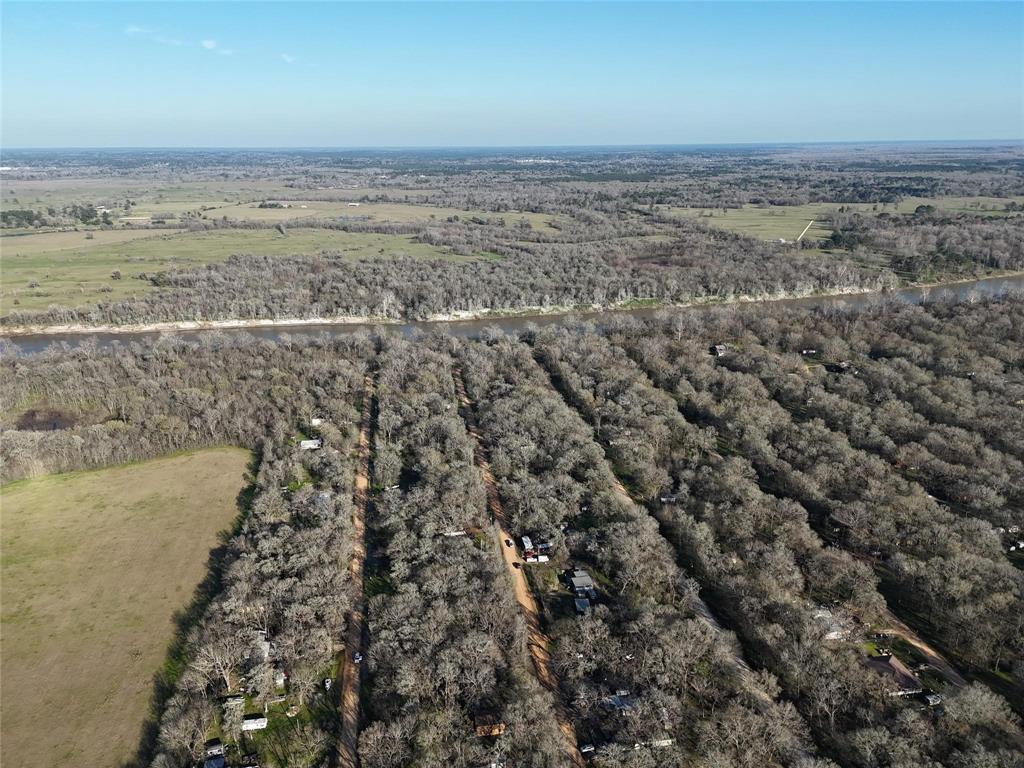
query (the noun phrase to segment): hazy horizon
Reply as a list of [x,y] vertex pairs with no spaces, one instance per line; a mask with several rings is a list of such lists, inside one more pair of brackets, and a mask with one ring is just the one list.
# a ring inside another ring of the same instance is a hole
[[968,145],[985,146],[1016,145],[1024,146],[1024,138],[938,139],[879,139],[869,140],[855,139],[839,141],[782,141],[651,143],[636,142],[612,144],[543,144],[501,145],[493,144],[465,145],[276,145],[226,145],[222,146],[208,145],[64,146],[0,146],[0,152],[106,152],[161,151],[334,151],[358,152],[441,151],[518,151],[627,150],[669,150],[685,148],[700,148],[709,149],[810,147],[900,145],[948,146],[952,147]]

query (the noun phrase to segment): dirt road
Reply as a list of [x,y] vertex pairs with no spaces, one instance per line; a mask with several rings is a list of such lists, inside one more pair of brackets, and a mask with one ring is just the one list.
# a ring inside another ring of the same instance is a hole
[[363,571],[366,554],[365,541],[365,518],[369,495],[369,474],[370,438],[374,381],[370,374],[365,379],[362,414],[358,444],[358,456],[354,480],[354,504],[352,526],[353,548],[351,560],[348,565],[355,602],[347,617],[345,647],[338,655],[337,664],[338,673],[340,729],[338,739],[337,764],[343,768],[356,768],[358,764],[358,741],[360,718],[360,696],[361,666],[354,661],[356,654],[364,654],[364,612]]
[[897,636],[915,648],[937,672],[955,687],[965,687],[967,682],[951,663],[946,660],[938,651],[926,642],[907,625],[893,615],[890,611],[886,610],[883,615],[882,620],[886,625],[877,631]]
[[452,372],[461,407],[463,417],[475,446],[474,457],[484,482],[489,509],[496,523],[495,534],[495,544],[501,552],[513,584],[515,596],[525,620],[528,632],[528,645],[537,678],[541,685],[552,694],[555,715],[559,729],[564,737],[566,751],[572,764],[578,768],[582,768],[585,764],[578,748],[575,730],[562,705],[558,689],[558,681],[553,669],[548,649],[549,639],[541,628],[537,603],[530,589],[523,569],[514,567],[519,560],[515,547],[505,546],[505,539],[514,540],[508,529],[508,525],[486,454],[486,448],[477,428],[471,404],[464,387],[461,370],[456,367]]

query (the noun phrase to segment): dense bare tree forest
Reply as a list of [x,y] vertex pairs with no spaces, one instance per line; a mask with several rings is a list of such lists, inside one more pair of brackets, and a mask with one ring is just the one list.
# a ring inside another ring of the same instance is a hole
[[[286,152],[12,153],[11,199],[4,199],[4,225],[30,230],[98,222],[96,210],[132,210],[131,196],[95,197],[59,207],[39,206],[16,196],[18,184],[71,179],[123,179],[126,184],[252,183],[251,200],[259,200],[260,186],[307,201],[439,206],[451,215],[423,214],[419,221],[372,219],[355,213],[290,219],[297,227],[402,235],[439,248],[437,258],[410,259],[397,244],[372,257],[351,258],[342,248],[295,256],[282,226],[278,254],[258,255],[241,250],[222,263],[125,273],[150,290],[122,300],[28,311],[14,307],[0,322],[9,327],[32,325],[126,325],[158,322],[343,318],[409,319],[575,307],[604,308],[638,303],[681,304],[886,289],[909,283],[1021,270],[1024,263],[1024,215],[1015,197],[1024,193],[1024,162],[1017,147],[910,146],[874,147],[870,156],[843,147],[595,150],[535,152]],[[140,224],[129,218],[117,228],[175,227],[186,230],[273,228],[281,225],[240,214],[217,216],[214,206],[197,204],[196,209]],[[794,216],[795,231],[786,237],[757,234],[776,217]],[[766,215],[754,229],[730,225],[730,220],[753,211]],[[523,213],[549,214],[548,227],[536,228]],[[824,229],[798,238],[800,228],[815,218]],[[907,211],[902,204],[917,199],[927,201]],[[263,198],[262,207],[283,205]]]
[[[36,355],[4,354],[0,369],[2,479],[102,466],[227,442],[255,451],[252,482],[219,563],[184,621],[154,695],[153,723],[140,744],[139,763],[164,767],[200,764],[210,749],[224,749],[228,765],[315,766],[334,764],[339,735],[338,660],[352,607],[367,596],[358,755],[364,766],[570,765],[584,760],[596,766],[771,766],[864,768],[1024,766],[1024,574],[1024,299],[1010,296],[957,304],[879,305],[855,310],[767,307],[667,310],[652,319],[610,318],[600,326],[578,322],[468,339],[359,334],[258,341],[242,334],[47,351]],[[359,423],[371,423],[372,487],[364,542],[355,539],[355,447]],[[484,447],[509,536],[501,541],[476,442]],[[528,647],[536,631],[545,639],[554,685],[545,684]],[[537,628],[517,605],[518,576],[538,606]],[[365,583],[351,583],[347,563],[366,545]],[[372,422],[364,419],[366,374],[373,374]]]

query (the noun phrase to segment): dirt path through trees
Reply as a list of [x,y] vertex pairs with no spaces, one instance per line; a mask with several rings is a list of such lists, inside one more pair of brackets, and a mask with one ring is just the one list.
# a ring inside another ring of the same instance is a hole
[[558,680],[552,668],[551,658],[548,649],[549,639],[541,628],[537,603],[530,589],[523,569],[513,566],[519,560],[515,547],[505,546],[505,540],[514,540],[508,529],[508,525],[486,454],[485,444],[478,430],[471,403],[465,390],[461,369],[453,367],[454,380],[467,428],[475,444],[474,458],[484,482],[489,509],[496,523],[495,542],[501,553],[513,584],[515,596],[526,622],[528,633],[528,645],[537,678],[541,684],[553,696],[553,706],[559,729],[565,738],[565,747],[572,764],[578,768],[585,765],[577,744],[576,732],[562,704],[558,689]]
[[358,764],[358,737],[359,733],[361,664],[356,661],[356,654],[364,655],[364,614],[365,602],[363,586],[363,573],[366,554],[365,535],[365,518],[369,495],[369,468],[374,380],[372,374],[367,374],[365,380],[354,487],[353,535],[353,551],[349,565],[350,577],[355,598],[346,623],[345,647],[339,654],[337,666],[338,670],[340,730],[338,740],[338,765],[344,768],[356,768]]
[[882,614],[881,619],[888,625],[878,631],[897,636],[916,649],[936,671],[955,687],[963,687],[967,685],[967,681],[957,670],[941,653],[925,641],[906,624],[895,616],[890,610],[886,609]]

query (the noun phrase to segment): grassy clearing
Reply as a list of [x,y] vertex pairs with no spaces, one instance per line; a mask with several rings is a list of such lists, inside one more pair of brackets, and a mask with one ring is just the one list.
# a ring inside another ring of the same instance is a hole
[[[0,236],[0,253],[5,260],[12,257],[41,255],[63,251],[84,251],[103,248],[111,245],[159,236],[162,231],[156,230],[116,230],[83,229],[74,231],[61,231],[41,232],[12,235],[5,233]],[[173,233],[177,230],[168,230],[164,233]]]
[[[799,206],[777,206],[763,207],[747,205],[740,209],[666,208],[662,210],[674,216],[696,219],[715,227],[765,240],[796,240],[810,221],[816,220],[804,237],[815,239],[828,238],[831,234],[831,229],[820,224],[818,220],[841,207],[833,203],[813,203]],[[1002,198],[980,197],[911,198],[903,199],[899,204],[869,203],[842,204],[845,208],[859,211],[866,214],[891,213],[912,213],[920,205],[932,205],[941,210],[951,213],[969,213],[979,215],[999,216],[1006,215],[1002,209],[1009,202],[1024,202],[1024,197]]]
[[[69,248],[52,236],[70,234],[80,238],[83,233],[50,233],[18,237],[18,242],[46,237],[52,248],[23,246],[24,253],[3,249],[3,283],[0,292],[0,314],[5,315],[12,310],[43,310],[52,305],[79,307],[142,295],[154,289],[147,281],[135,278],[141,273],[151,274],[174,267],[187,267],[222,261],[234,254],[245,253],[264,255],[310,255],[328,251],[337,251],[352,259],[407,257],[429,259],[468,260],[442,248],[415,242],[408,236],[356,233],[319,229],[290,229],[286,237],[273,230],[222,230],[206,232],[173,232],[126,240]],[[114,270],[121,271],[122,279],[116,280],[111,277]],[[35,288],[29,287],[32,282],[40,284]],[[105,234],[129,234],[113,231]]]
[[101,178],[69,179],[5,180],[2,186],[2,209],[60,207],[74,203],[89,203],[120,209],[127,198],[137,204],[130,215],[147,215],[155,212],[179,214],[206,206],[231,204],[273,195],[288,195],[287,189],[283,184],[270,181],[192,181],[182,184],[156,183],[146,179]]
[[237,514],[236,499],[244,484],[249,453],[235,448],[218,448],[95,471],[50,476],[6,485],[3,490],[2,562],[2,723],[0,762],[7,768],[34,766],[119,766],[134,755],[152,694],[153,676],[160,668],[174,633],[173,612],[186,608],[206,572],[209,553]]
[[[118,179],[51,179],[4,182],[0,204],[1,209],[62,207],[73,203],[88,203],[110,207],[121,222],[148,221],[152,216],[172,214],[179,217],[186,213],[200,212],[208,218],[227,216],[231,219],[286,222],[308,217],[327,218],[346,216],[368,217],[374,222],[421,223],[443,221],[453,214],[462,218],[504,218],[510,226],[525,217],[534,229],[550,234],[556,231],[549,223],[566,217],[526,212],[498,214],[477,210],[465,210],[397,203],[362,203],[357,207],[347,205],[365,195],[379,194],[382,189],[356,188],[317,190],[317,195],[345,198],[333,201],[304,200],[296,197],[296,190],[274,181],[192,181],[181,184],[156,184],[142,180]],[[258,208],[261,200],[287,201],[292,207],[277,209]],[[432,190],[402,189],[403,195],[429,194]],[[124,212],[123,205],[129,198],[134,204],[128,212]]]
[[492,219],[503,218],[510,227],[525,217],[533,229],[550,234],[556,231],[549,222],[565,220],[564,216],[527,212],[506,212],[501,214],[479,210],[466,210],[397,203],[364,203],[354,206],[345,201],[334,201],[296,200],[287,198],[278,201],[283,203],[287,200],[288,208],[259,208],[259,202],[220,207],[204,212],[209,219],[226,216],[230,219],[270,221],[292,221],[304,218],[338,218],[342,217],[365,218],[373,222],[417,223],[444,222],[450,217]]

